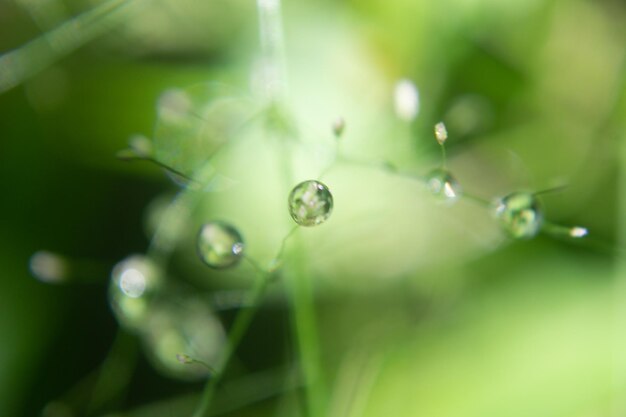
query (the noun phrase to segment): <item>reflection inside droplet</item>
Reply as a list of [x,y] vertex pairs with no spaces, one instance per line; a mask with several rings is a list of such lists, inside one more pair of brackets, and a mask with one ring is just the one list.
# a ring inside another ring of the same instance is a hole
[[214,221],[206,224],[201,227],[197,240],[197,248],[200,258],[210,267],[218,269],[227,268],[236,265],[240,260],[243,254],[245,248],[242,237],[236,228],[226,223],[218,221]]
[[123,272],[120,278],[120,287],[123,292],[128,296],[132,298],[136,298],[140,297],[144,293],[146,286],[146,279],[142,272],[137,269],[133,268],[129,268]]
[[501,199],[496,206],[496,215],[499,220],[503,228],[511,237],[525,239],[534,237],[539,231],[541,227],[543,219],[539,203],[535,195],[531,193],[521,192],[515,192]]
[[327,186],[315,180],[309,180],[299,184],[291,191],[288,201],[290,214],[296,223],[302,226],[313,226],[318,225],[324,222],[329,218],[333,208],[333,198]]
[[430,192],[434,195],[446,201],[451,202],[457,201],[461,194],[461,188],[459,184],[449,171],[442,169],[436,169],[427,174],[427,185]]

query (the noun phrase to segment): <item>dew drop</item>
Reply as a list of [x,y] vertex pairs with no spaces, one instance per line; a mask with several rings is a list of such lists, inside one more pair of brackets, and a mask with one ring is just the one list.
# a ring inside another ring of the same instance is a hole
[[169,377],[186,380],[192,380],[207,377],[211,370],[202,364],[212,365],[216,363],[224,348],[225,338],[224,328],[213,312],[206,304],[204,300],[191,296],[181,297],[181,295],[161,301],[155,305],[142,335],[143,340],[148,359],[159,372]]
[[401,79],[396,84],[394,90],[394,102],[396,115],[402,120],[409,122],[415,119],[419,111],[419,93],[417,88],[413,82],[407,79]]
[[119,323],[132,330],[137,330],[144,322],[149,313],[151,304],[161,286],[161,275],[157,266],[147,257],[140,255],[133,255],[118,263],[113,269],[109,291],[109,300],[113,311]]
[[202,226],[198,235],[197,244],[198,253],[202,261],[211,268],[220,269],[231,267],[237,264],[243,256],[245,247],[241,234],[232,226],[223,222],[215,221],[206,224]]
[[496,207],[496,215],[505,231],[513,238],[526,239],[534,237],[539,231],[542,224],[543,218],[539,203],[535,195],[531,193],[521,192],[516,192],[506,196],[499,201]]
[[65,259],[59,255],[46,251],[38,251],[31,256],[29,263],[30,270],[34,277],[40,281],[46,283],[60,283],[66,281],[68,277],[69,265]]
[[458,200],[461,194],[461,189],[460,185],[457,181],[451,174],[449,171],[442,169],[436,169],[427,174],[427,186],[431,193],[441,199],[452,203]]
[[334,136],[338,139],[342,136],[346,126],[345,120],[341,117],[338,117],[333,123],[332,128]]
[[296,223],[302,226],[316,226],[326,221],[329,217],[333,208],[333,198],[327,186],[315,180],[309,180],[298,184],[291,192],[288,199],[290,214]]
[[588,235],[588,229],[583,227],[577,226],[573,227],[569,230],[569,235],[573,238],[582,238]]
[[447,139],[448,138],[448,134],[447,129],[444,123],[442,122],[438,122],[434,127],[434,131],[435,137],[437,141],[440,145],[443,145]]

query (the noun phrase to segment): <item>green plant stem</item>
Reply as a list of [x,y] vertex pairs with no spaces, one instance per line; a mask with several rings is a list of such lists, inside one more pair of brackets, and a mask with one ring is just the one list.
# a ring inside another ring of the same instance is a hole
[[229,332],[226,348],[219,362],[215,368],[216,372],[206,384],[200,401],[192,417],[205,417],[209,415],[210,408],[217,388],[231,359],[249,327],[259,307],[266,290],[269,279],[268,273],[258,276],[250,298],[251,302],[249,307],[245,307],[240,310],[236,317],[233,325]]
[[624,327],[626,320],[626,305],[624,301],[626,297],[626,256],[622,248],[626,247],[626,222],[623,216],[626,205],[626,124],[623,120],[623,113],[626,108],[626,57],[622,63],[621,76],[617,86],[616,99],[611,113],[607,119],[607,126],[611,126],[613,121],[617,130],[619,158],[618,173],[618,212],[617,224],[618,230],[617,239],[619,250],[617,254],[614,285],[614,324],[612,368],[612,405],[611,416],[616,417],[626,415],[626,397],[624,393],[626,389],[626,334]]
[[298,242],[292,257],[291,273],[289,277],[289,284],[291,292],[292,311],[293,317],[292,321],[297,340],[300,360],[306,392],[306,407],[309,417],[324,417],[326,409],[326,391],[323,379],[314,300],[314,294],[311,276],[306,254],[300,242]]
[[0,56],[0,94],[18,85],[22,82],[48,67],[86,43],[100,36],[116,26],[138,14],[148,2],[147,0],[107,0],[97,6],[45,33],[19,48],[4,54]]

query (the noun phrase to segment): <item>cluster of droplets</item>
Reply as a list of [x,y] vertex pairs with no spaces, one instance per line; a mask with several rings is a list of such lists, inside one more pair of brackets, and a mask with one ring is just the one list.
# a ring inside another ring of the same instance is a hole
[[[226,335],[221,323],[206,302],[193,295],[173,292],[161,267],[149,256],[133,255],[117,264],[112,271],[109,290],[110,306],[120,325],[140,336],[147,348],[147,354],[158,369],[170,376],[187,379],[210,375],[224,347]],[[496,205],[490,205],[485,200],[468,195],[448,167],[446,157],[447,128],[442,121],[434,125],[434,137],[441,150],[441,164],[423,177],[416,177],[435,198],[448,204],[453,204],[465,197],[491,207],[501,227],[513,239],[530,239],[546,228],[546,224],[537,193],[515,192],[498,199]],[[248,260],[261,274],[270,274],[282,265],[281,259],[283,246],[267,268],[262,268],[246,254],[246,246],[242,233],[232,224],[218,219],[204,223],[198,230],[195,245],[199,259],[209,268],[220,270],[237,267],[243,260]],[[181,135],[192,125],[199,131],[222,140],[233,124],[230,120],[239,118],[242,112],[238,104],[223,100],[205,108],[201,116],[221,120],[225,114],[229,116],[225,129],[215,129],[207,133],[198,123],[194,105],[177,92],[165,96],[162,100],[160,131],[176,136]],[[317,178],[297,183],[287,197],[287,211],[297,227],[313,227],[325,223],[331,216],[334,205],[334,198],[328,187]],[[188,186],[198,181],[178,170],[177,160],[173,160],[175,168],[162,161],[156,149],[158,145],[141,135],[131,139],[129,148],[119,153],[122,159],[137,159],[150,161],[165,169]],[[417,90],[405,81],[396,87],[396,109],[401,119],[410,121],[417,116],[419,100]],[[35,273],[50,280],[55,279],[61,270],[65,270],[65,264],[40,254],[33,258],[31,268]],[[346,127],[345,119],[339,117],[332,125],[332,132],[337,140],[341,139]],[[562,228],[572,239],[587,235],[587,229],[580,227]],[[390,164],[382,164],[383,169],[391,173],[401,174]],[[220,145],[206,151],[210,156]],[[283,239],[283,244],[290,237],[291,233]],[[216,178],[213,172],[206,178]],[[164,136],[160,142],[168,143]],[[372,163],[372,167],[382,167]]]
[[[187,294],[176,294],[167,286],[161,269],[148,257],[141,255],[133,255],[118,263],[113,269],[109,287],[109,299],[112,310],[119,323],[126,329],[140,337],[144,345],[147,356],[154,366],[164,374],[179,379],[196,379],[208,376],[210,368],[199,365],[217,362],[226,337],[221,323],[207,304],[201,298]],[[180,354],[188,354],[198,359],[190,366],[182,367],[175,357]]]
[[[588,233],[587,229],[579,226],[569,227],[553,225],[549,228],[544,228],[545,223],[540,202],[538,198],[539,193],[521,192],[514,192],[498,199],[492,205],[494,214],[504,232],[510,237],[516,239],[531,239],[544,229],[548,233],[564,235],[573,238],[584,238]],[[463,195],[460,184],[447,168],[445,145],[448,138],[448,132],[444,122],[439,122],[434,127],[434,136],[441,149],[442,157],[441,166],[431,171],[425,178],[427,188],[433,195],[449,203],[453,203],[460,199]],[[485,200],[474,197],[473,200],[485,204]]]

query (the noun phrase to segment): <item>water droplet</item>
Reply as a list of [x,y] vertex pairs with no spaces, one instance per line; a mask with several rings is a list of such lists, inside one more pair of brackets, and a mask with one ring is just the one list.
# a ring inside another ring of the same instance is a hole
[[315,180],[309,180],[299,184],[293,189],[288,198],[289,208],[289,212],[296,223],[302,226],[313,226],[321,224],[328,219],[332,211],[333,205],[333,198],[327,186]]
[[569,235],[574,238],[580,238],[584,237],[588,235],[588,229],[587,229],[583,227],[575,226],[577,227],[572,227],[569,232]]
[[34,277],[43,282],[48,283],[59,283],[67,280],[69,268],[68,262],[62,257],[56,254],[46,251],[39,251],[32,255],[29,262],[30,270]]
[[396,83],[394,91],[394,102],[396,115],[401,119],[408,122],[414,120],[418,113],[419,109],[419,94],[417,89],[413,82],[407,79],[402,79]]
[[151,303],[161,286],[161,276],[157,267],[149,258],[141,255],[133,255],[118,263],[113,269],[109,291],[109,298],[112,309],[120,324],[132,330],[137,330],[143,323],[148,315]]
[[338,140],[341,137],[345,129],[346,123],[345,125],[345,120],[341,117],[339,117],[333,122],[332,129],[335,136]]
[[534,237],[539,231],[542,224],[543,218],[539,203],[535,195],[531,193],[521,192],[515,192],[503,198],[497,203],[496,210],[496,215],[501,222],[502,228],[512,237],[526,239]]
[[243,256],[245,246],[241,234],[232,226],[223,222],[215,221],[203,225],[198,235],[197,244],[198,253],[203,262],[210,267],[218,269],[228,268],[237,264]]
[[147,356],[155,368],[163,374],[178,379],[192,380],[207,377],[210,371],[204,364],[211,365],[216,363],[223,350],[225,339],[225,334],[222,324],[207,305],[205,301],[198,298],[176,296],[162,301],[155,305],[142,335]]
[[437,141],[440,145],[443,145],[447,139],[448,138],[448,134],[447,129],[444,123],[442,122],[438,122],[434,127],[434,131],[435,137]]
[[449,171],[442,169],[436,169],[427,174],[427,185],[432,194],[440,198],[449,202],[454,202],[458,200],[461,194],[461,188],[459,184]]

